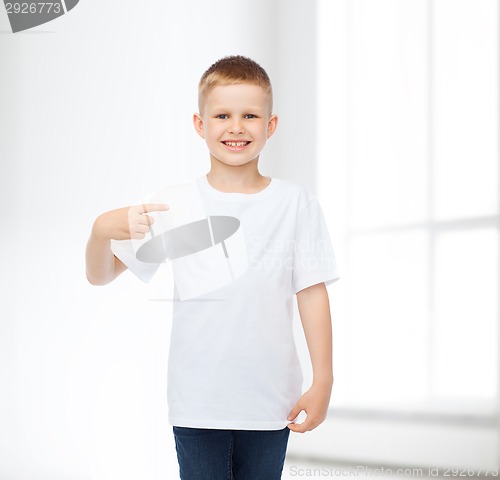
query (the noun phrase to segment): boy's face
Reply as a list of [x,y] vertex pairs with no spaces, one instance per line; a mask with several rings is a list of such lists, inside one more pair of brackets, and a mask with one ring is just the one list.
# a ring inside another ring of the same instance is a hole
[[211,161],[217,161],[232,166],[240,166],[253,161],[257,162],[260,154],[267,140],[275,131],[277,124],[278,117],[269,113],[269,99],[264,89],[258,85],[246,84],[235,84],[215,87],[206,95],[202,113],[194,115],[193,119],[195,128],[198,134],[205,139],[211,156]]

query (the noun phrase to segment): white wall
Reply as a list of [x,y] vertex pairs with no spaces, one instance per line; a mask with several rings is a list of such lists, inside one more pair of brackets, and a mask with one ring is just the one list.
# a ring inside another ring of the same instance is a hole
[[269,71],[275,90],[275,110],[281,117],[279,129],[262,156],[261,171],[266,175],[297,179],[314,188],[315,94],[315,1],[251,1],[134,2],[82,0],[70,13],[26,33],[10,34],[6,11],[0,6],[0,210],[2,225],[0,284],[2,308],[0,324],[0,479],[138,479],[175,478],[177,469],[171,432],[166,416],[166,366],[171,304],[150,299],[161,297],[172,287],[169,271],[165,269],[152,284],[142,285],[128,271],[108,287],[92,287],[85,279],[84,250],[93,220],[99,213],[133,203],[163,185],[201,174],[209,170],[208,153],[191,126],[191,115],[196,109],[196,88],[199,77],[212,62],[225,55],[244,54],[254,58]]

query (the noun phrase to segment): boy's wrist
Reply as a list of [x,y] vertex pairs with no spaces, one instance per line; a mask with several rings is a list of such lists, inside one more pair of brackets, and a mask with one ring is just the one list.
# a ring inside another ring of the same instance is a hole
[[333,375],[326,375],[322,374],[324,375],[313,375],[313,385],[319,385],[327,387],[332,387],[333,385],[334,380]]

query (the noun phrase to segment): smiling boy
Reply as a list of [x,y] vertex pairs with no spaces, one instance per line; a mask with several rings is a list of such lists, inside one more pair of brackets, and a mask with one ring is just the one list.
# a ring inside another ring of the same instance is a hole
[[[207,219],[201,223],[209,228],[212,242],[202,254],[211,259],[199,269],[200,257],[186,255],[185,269],[196,268],[190,278],[201,283],[203,274],[215,282],[187,299],[180,298],[180,277],[187,272],[174,271],[175,282],[172,331],[170,342],[167,391],[170,422],[173,430],[182,480],[281,478],[290,431],[302,433],[315,428],[326,418],[333,383],[331,319],[326,286],[338,280],[339,275],[332,246],[320,205],[310,190],[293,181],[263,176],[258,169],[259,156],[267,141],[276,132],[278,117],[273,113],[272,86],[265,70],[250,58],[232,55],[215,62],[203,75],[199,83],[199,112],[193,115],[194,129],[205,141],[209,150],[211,167],[208,173],[193,180],[190,185],[202,200]],[[166,192],[164,202],[123,208],[104,213],[96,219],[87,247],[87,278],[93,285],[107,284],[128,268],[145,282],[149,280],[160,263],[144,265],[129,253],[131,239],[146,239],[154,220],[147,212],[169,211],[173,215],[178,208]],[[302,394],[303,378],[293,336],[292,325],[293,295],[295,294],[313,368],[312,386]],[[237,222],[238,231],[222,241],[215,241],[217,222],[229,218]],[[292,423],[302,410],[308,415],[302,424]]]

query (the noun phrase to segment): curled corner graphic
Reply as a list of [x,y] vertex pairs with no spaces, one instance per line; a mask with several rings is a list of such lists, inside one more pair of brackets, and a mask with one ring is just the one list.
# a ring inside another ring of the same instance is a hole
[[29,1],[27,2],[12,0],[4,0],[4,3],[11,27],[13,33],[29,29],[51,21],[63,15],[74,8],[78,4],[79,0],[54,0],[50,2]]

